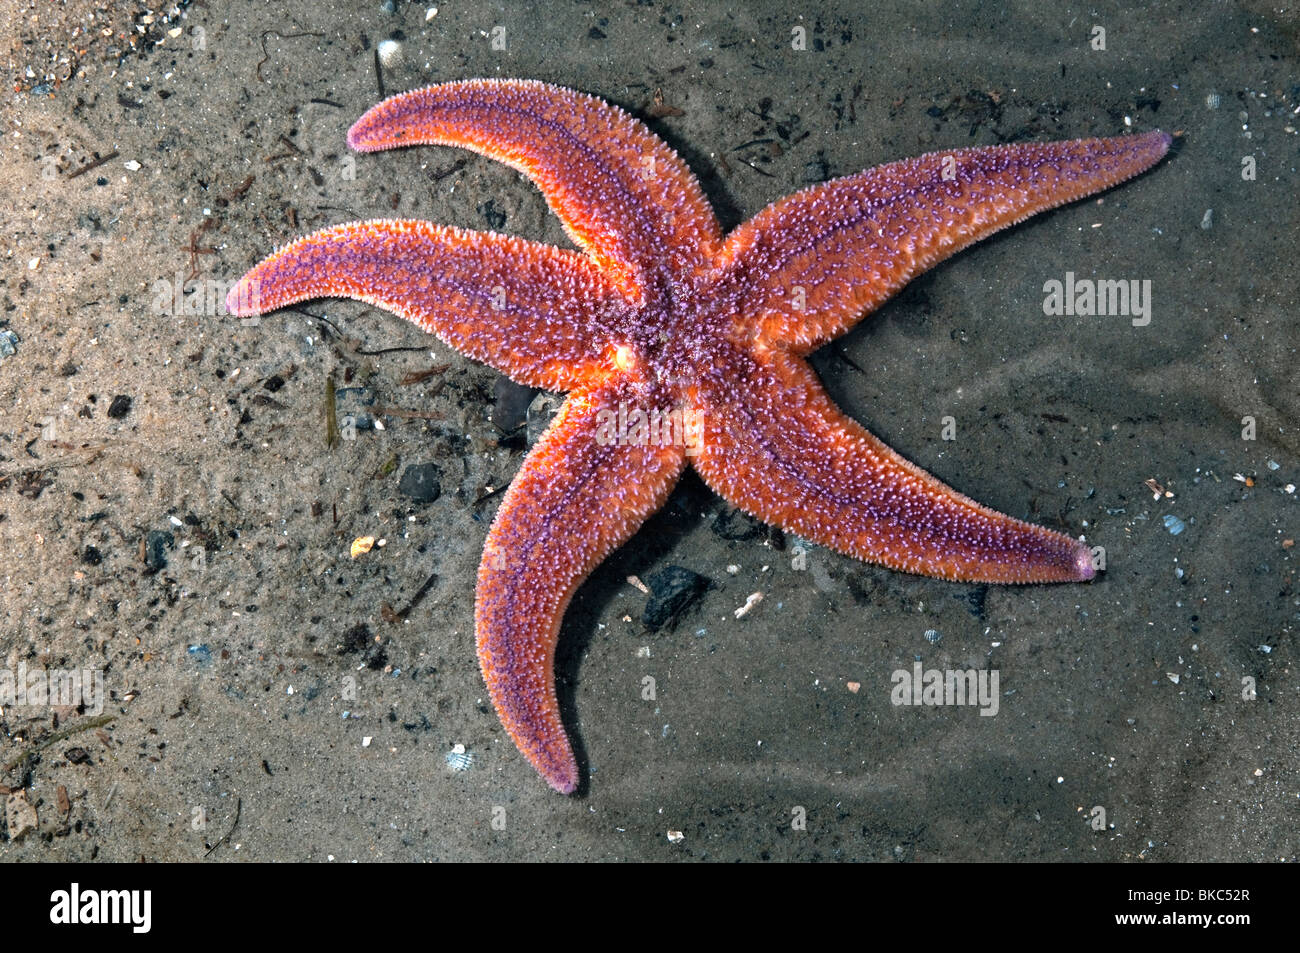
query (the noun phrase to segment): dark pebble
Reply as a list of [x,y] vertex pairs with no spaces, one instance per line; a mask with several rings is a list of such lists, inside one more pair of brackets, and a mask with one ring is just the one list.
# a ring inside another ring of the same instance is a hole
[[382,670],[388,662],[386,651],[382,645],[375,641],[367,624],[361,623],[348,630],[343,634],[338,654],[346,654],[361,653],[364,664],[372,670]]
[[710,525],[713,533],[723,539],[733,541],[744,541],[756,538],[763,533],[763,524],[739,509],[728,509],[719,513],[717,517]]
[[388,657],[384,648],[381,644],[372,641],[368,648],[363,652],[362,657],[364,662],[369,669],[377,671],[384,669],[388,662]]
[[990,587],[986,584],[981,584],[972,589],[965,595],[968,611],[977,618],[983,620],[985,611],[985,601]]
[[709,579],[680,566],[669,566],[650,577],[647,581],[651,594],[643,612],[642,620],[650,630],[657,630],[667,623],[676,624],[677,617],[713,585]]
[[93,763],[90,755],[87,750],[81,747],[71,747],[65,753],[65,757],[71,764],[89,764]]
[[494,407],[492,419],[494,425],[502,434],[510,434],[526,423],[529,406],[539,390],[517,384],[505,377],[499,377],[494,386]]
[[130,412],[132,405],[132,397],[125,395],[115,395],[112,400],[108,412],[108,416],[113,419],[119,419],[123,418]]
[[372,640],[369,628],[366,624],[361,623],[348,630],[342,635],[338,651],[340,655],[355,653],[364,650]]
[[430,503],[437,500],[441,493],[440,478],[443,472],[434,463],[425,463],[406,467],[400,479],[398,489],[401,494],[418,503]]
[[488,201],[479,205],[477,210],[483,217],[490,229],[498,230],[504,227],[507,220],[507,216],[505,212],[497,208],[494,200],[490,199]]
[[803,181],[806,184],[818,184],[831,178],[829,165],[824,157],[819,152],[813,159],[804,164]]
[[175,541],[172,532],[154,530],[148,533],[146,539],[146,563],[149,569],[156,572],[166,568],[168,564],[165,549],[174,548]]
[[102,561],[102,555],[96,547],[92,546],[86,546],[81,558],[81,561],[85,564],[93,566],[99,565]]

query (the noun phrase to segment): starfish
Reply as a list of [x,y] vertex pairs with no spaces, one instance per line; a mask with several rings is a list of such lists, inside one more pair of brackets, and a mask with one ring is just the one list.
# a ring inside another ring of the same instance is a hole
[[1084,582],[1095,576],[1091,553],[1083,542],[983,507],[902,458],[834,405],[805,359],[811,351],[847,331],[921,272],[990,234],[1039,212],[1110,187],[1155,165],[1171,146],[1167,133],[955,149],[895,162],[814,186],[779,200],[725,237],[695,177],[682,160],[641,122],[599,98],[536,81],[473,80],[432,86],[391,97],[368,110],[347,133],[350,147],[366,152],[420,144],[463,147],[511,166],[534,181],[580,251],[412,220],[379,220],[331,226],[287,245],[249,271],[227,297],[230,312],[250,316],[316,297],[349,297],[389,310],[523,385],[570,393],[550,427],[521,463],[488,533],[477,578],[475,621],[478,659],[495,709],[517,747],[551,786],[566,795],[577,788],[580,774],[558,710],[553,667],[562,617],[578,585],[664,503],[688,462],[724,499],[756,517],[833,550],[890,568],[956,581],[1000,583]]

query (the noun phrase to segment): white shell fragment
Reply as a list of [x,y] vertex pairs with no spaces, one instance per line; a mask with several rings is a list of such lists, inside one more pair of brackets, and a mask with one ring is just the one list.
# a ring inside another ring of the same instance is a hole
[[760,592],[754,592],[748,596],[744,605],[734,610],[734,614],[735,618],[739,619],[746,615],[749,611],[763,599],[763,594]]

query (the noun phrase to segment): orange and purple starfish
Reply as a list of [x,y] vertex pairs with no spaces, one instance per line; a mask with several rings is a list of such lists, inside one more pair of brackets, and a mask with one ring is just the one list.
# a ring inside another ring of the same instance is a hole
[[228,296],[231,312],[252,315],[318,296],[351,297],[391,311],[522,384],[570,393],[558,416],[520,466],[488,534],[477,580],[476,633],[481,670],[500,719],[520,750],[556,791],[573,793],[580,776],[558,709],[553,668],[561,617],[579,584],[665,502],[688,461],[715,492],[752,515],[836,551],[887,567],[952,580],[999,583],[1077,582],[1094,577],[1090,549],[1065,535],[1000,514],[963,496],[895,453],[833,405],[804,357],[846,331],[921,272],[1003,227],[1126,180],[1155,164],[1170,148],[1167,134],[957,149],[894,162],[782,198],[725,238],[695,176],[666,144],[626,112],[591,96],[535,81],[477,80],[444,84],[395,96],[367,111],[348,133],[349,146],[364,152],[422,144],[461,146],[512,166],[534,180],[581,252],[412,220],[381,220],[335,226],[297,240],[254,267]]

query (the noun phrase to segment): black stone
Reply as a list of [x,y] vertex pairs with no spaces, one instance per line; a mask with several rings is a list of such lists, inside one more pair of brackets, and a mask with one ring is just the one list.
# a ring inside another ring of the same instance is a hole
[[171,532],[154,530],[148,533],[146,539],[146,564],[149,569],[156,572],[166,568],[168,564],[165,549],[174,548],[175,540]]
[[819,152],[812,159],[805,163],[803,173],[803,183],[808,184],[818,184],[831,178],[829,164],[823,154]]
[[985,601],[990,587],[986,584],[980,584],[968,591],[965,596],[968,611],[978,619],[983,620],[985,616]]
[[517,384],[505,377],[501,377],[494,383],[494,407],[492,419],[494,425],[502,434],[510,434],[525,424],[529,406],[539,389]]
[[342,635],[338,651],[340,655],[353,653],[362,651],[371,643],[372,639],[369,628],[365,623],[361,623],[348,630]]
[[756,538],[763,532],[763,524],[739,509],[728,509],[720,512],[710,526],[714,534],[725,540],[734,541],[744,541]]
[[487,223],[490,229],[498,230],[504,227],[507,220],[507,216],[505,212],[497,208],[494,200],[490,199],[488,201],[479,205],[477,210],[483,217]]
[[124,418],[130,411],[132,406],[132,398],[127,395],[115,395],[112,400],[108,412],[109,418],[118,419]]
[[400,493],[418,503],[430,503],[437,500],[441,493],[440,478],[443,472],[433,462],[407,466],[400,479],[398,489]]
[[680,566],[669,566],[650,577],[647,581],[651,594],[643,611],[642,622],[652,630],[657,630],[667,623],[675,624],[679,616],[706,591],[713,585],[709,579]]

